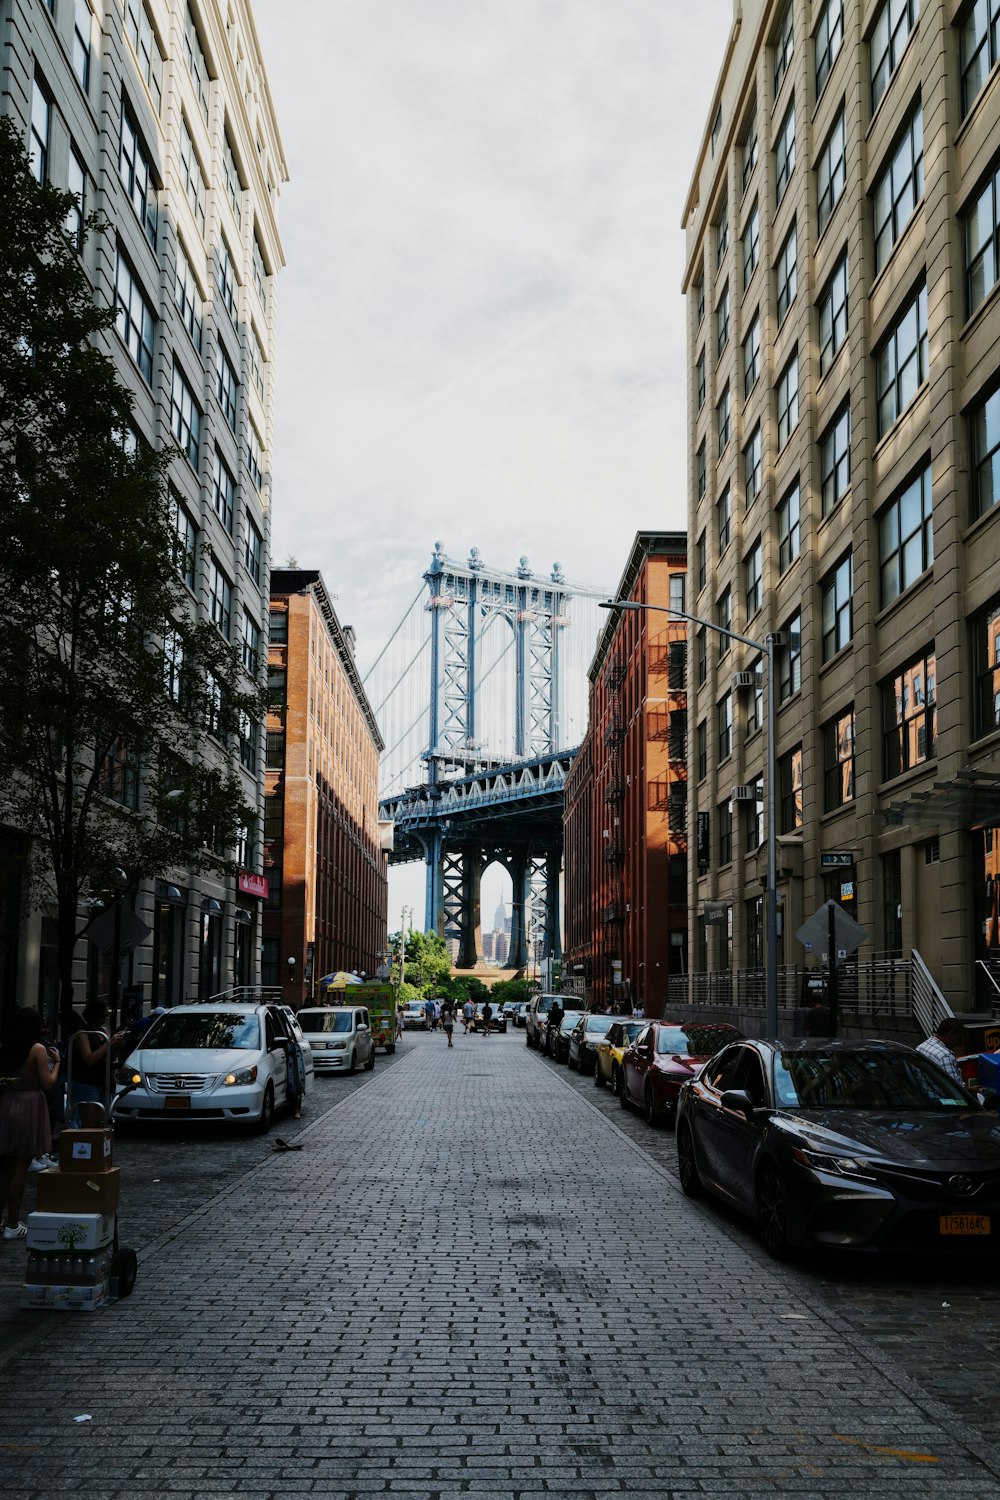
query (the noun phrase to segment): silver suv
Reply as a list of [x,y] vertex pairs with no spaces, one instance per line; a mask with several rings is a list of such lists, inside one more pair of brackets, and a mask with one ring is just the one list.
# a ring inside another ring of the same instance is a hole
[[539,1048],[544,1046],[545,1036],[549,1013],[556,1002],[564,1003],[562,996],[551,993],[541,993],[534,996],[529,1004],[526,1020],[526,1040],[529,1047]]

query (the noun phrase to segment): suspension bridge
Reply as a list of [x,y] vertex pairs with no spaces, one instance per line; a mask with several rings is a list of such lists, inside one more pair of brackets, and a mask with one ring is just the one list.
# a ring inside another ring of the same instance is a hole
[[523,556],[514,572],[491,567],[474,547],[465,563],[447,557],[439,542],[414,598],[364,679],[385,742],[380,791],[380,817],[393,825],[392,863],[422,860],[426,868],[425,927],[458,942],[458,967],[471,969],[481,957],[480,883],[485,870],[495,863],[506,868],[512,883],[511,968],[560,956],[560,895],[563,788],[587,722],[587,671],[604,618],[597,606],[608,590],[567,581],[557,563],[548,576],[536,576]]

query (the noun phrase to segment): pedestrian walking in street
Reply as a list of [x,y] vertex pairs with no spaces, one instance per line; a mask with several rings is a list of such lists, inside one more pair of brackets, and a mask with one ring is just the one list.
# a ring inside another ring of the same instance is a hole
[[443,1004],[441,1010],[441,1022],[447,1038],[447,1045],[450,1049],[453,1045],[454,1010],[451,1000],[446,1000]]
[[493,1013],[492,1007],[488,999],[482,1006],[482,1019],[483,1035],[488,1036],[490,1032]]
[[424,1005],[425,1025],[428,1030],[433,1030],[435,1025],[435,1013],[434,1002],[429,996]]
[[916,1050],[938,1066],[955,1082],[962,1084],[963,1080],[956,1058],[961,1054],[965,1035],[963,1023],[953,1016],[943,1019],[938,1025],[934,1035],[920,1044]]
[[467,1034],[475,1014],[475,1009],[470,999],[467,999],[462,1008],[462,1016],[465,1034]]
[[404,1031],[402,1007],[397,1003],[395,1011],[395,1025],[394,1036],[396,1043],[402,1040]]
[[21,1009],[15,1015],[8,1038],[0,1051],[0,1212],[3,1224],[2,1241],[22,1240],[28,1231],[20,1216],[27,1173],[33,1158],[48,1154],[52,1143],[47,1098],[59,1073],[60,1060],[56,1048],[43,1045],[43,1026],[41,1014],[35,1009]]

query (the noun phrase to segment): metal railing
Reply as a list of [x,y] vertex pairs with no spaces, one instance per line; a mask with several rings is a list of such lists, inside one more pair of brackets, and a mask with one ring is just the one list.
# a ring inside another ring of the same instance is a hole
[[981,980],[980,989],[990,1005],[994,1019],[1000,1019],[1000,963],[996,960],[980,960],[976,961],[975,967],[977,975]]
[[[880,955],[864,963],[843,965],[839,971],[838,1008],[843,1016],[864,1016],[873,1020],[880,1018],[908,1019],[914,1016],[914,966],[910,960],[894,955]],[[671,1008],[687,1006],[709,1007],[713,1006],[763,1008],[765,1004],[765,970],[755,967],[728,971],[704,972],[669,976],[667,1002]],[[778,1005],[780,1010],[791,1011],[806,1003],[807,976],[816,977],[817,969],[797,965],[778,968]]]
[[927,1036],[933,1034],[942,1019],[955,1015],[953,1011],[919,953],[913,949],[912,954],[913,984],[912,991],[912,1014]]
[[204,1003],[284,1004],[284,990],[279,986],[243,985],[233,987],[208,998]]

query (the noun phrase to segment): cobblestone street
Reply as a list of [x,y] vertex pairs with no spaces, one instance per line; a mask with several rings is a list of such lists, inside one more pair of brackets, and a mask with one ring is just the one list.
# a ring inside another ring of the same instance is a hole
[[[972,1399],[997,1366],[973,1367],[995,1343],[993,1282],[958,1270],[959,1294],[941,1272],[913,1271],[898,1289],[884,1273],[830,1266],[773,1267],[749,1228],[682,1196],[672,1173],[673,1135],[647,1129],[592,1085],[535,1057],[518,1031],[504,1037],[459,1037],[450,1057],[441,1037],[412,1037],[368,1079],[317,1081],[299,1136],[303,1151],[273,1155],[270,1139],[123,1137],[123,1222],[143,1256],[134,1296],[95,1315],[21,1315],[0,1358],[0,1491],[7,1496],[196,1497],[393,1496],[671,1495],[994,1496],[1000,1484],[994,1409]],[[9,1304],[24,1262],[21,1247],[3,1249],[2,1283]],[[942,1368],[965,1365],[969,1375],[949,1384]],[[941,1301],[959,1303],[959,1337]],[[295,1127],[283,1118],[272,1134],[291,1140]]]

